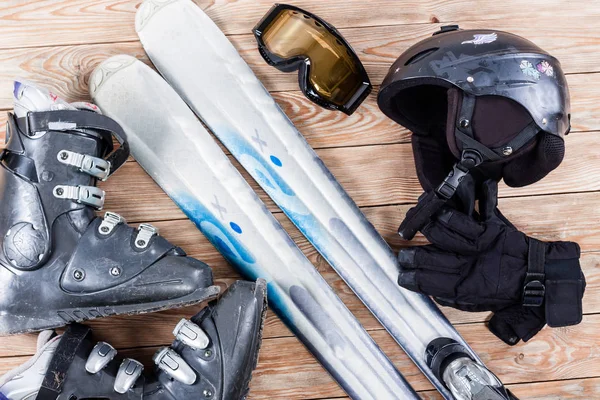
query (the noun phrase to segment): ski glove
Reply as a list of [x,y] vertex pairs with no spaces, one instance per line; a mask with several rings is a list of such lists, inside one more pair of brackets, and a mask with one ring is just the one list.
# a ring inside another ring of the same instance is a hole
[[399,284],[408,289],[433,296],[440,304],[468,311],[492,311],[496,312],[489,325],[491,331],[507,343],[514,344],[520,339],[529,340],[547,323],[553,327],[572,325],[579,323],[582,317],[582,299],[585,286],[585,280],[579,264],[580,248],[575,242],[541,242],[520,232],[504,218],[497,208],[497,182],[490,180],[483,183],[479,203],[479,217],[465,214],[449,207],[443,207],[421,231],[432,244],[404,249],[399,252]]

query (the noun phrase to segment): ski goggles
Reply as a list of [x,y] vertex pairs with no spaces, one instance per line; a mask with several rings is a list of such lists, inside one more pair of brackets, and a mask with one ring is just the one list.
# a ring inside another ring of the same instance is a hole
[[369,94],[372,88],[368,75],[355,52],[335,28],[316,16],[291,5],[275,4],[256,26],[253,32],[258,43],[259,51],[267,63],[284,72],[291,72],[298,70],[300,88],[308,99],[325,108],[342,111],[350,116]]

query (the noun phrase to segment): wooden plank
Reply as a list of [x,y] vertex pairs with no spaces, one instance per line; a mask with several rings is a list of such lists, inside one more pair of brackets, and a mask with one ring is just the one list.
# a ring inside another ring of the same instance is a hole
[[[544,400],[553,399],[558,400],[581,399],[585,398],[591,399],[600,397],[600,378],[590,378],[588,379],[582,379],[562,380],[547,382],[529,383],[515,384],[507,385],[517,398],[530,400]],[[441,395],[435,391],[426,391],[419,393],[422,398],[430,400],[442,400]]]
[[[395,145],[357,147],[317,150],[318,154],[359,206],[373,206],[400,203],[415,202],[422,191],[416,175],[410,144],[393,144]],[[120,213],[133,222],[143,220],[147,221],[181,219],[185,217],[179,209],[142,169],[136,162],[129,162],[107,182],[100,185],[107,193],[107,201],[105,208]],[[595,132],[573,134],[567,137],[567,150],[566,157],[562,165],[547,177],[536,184],[520,188],[509,188],[503,185],[500,196],[515,196],[594,191],[600,190],[600,180],[596,179],[600,172],[600,133]],[[280,211],[274,204],[235,160],[230,158],[272,211]],[[122,189],[136,187],[136,196],[132,196],[130,191]]]
[[[171,339],[169,335],[174,327],[181,318],[189,318],[202,309],[202,305],[139,316],[120,316],[101,319],[87,322],[98,336],[120,348],[128,348],[167,345]],[[373,316],[335,273],[328,267],[324,267],[322,273],[331,286],[368,331],[375,331],[383,329]],[[600,313],[600,253],[585,253],[582,258],[582,267],[586,276],[587,284],[586,293],[584,299],[584,315]],[[8,337],[0,337],[0,357],[28,355],[35,353],[36,334]],[[489,313],[467,313],[449,308],[441,307],[444,313],[454,325],[469,323],[480,323],[486,321],[489,317]],[[264,339],[276,338],[292,336],[291,332],[286,328],[278,317],[270,310],[267,317],[264,333]],[[132,328],[144,325],[146,332],[152,332],[152,335],[132,335]],[[224,288],[236,278],[222,278],[218,277],[217,283]]]
[[[600,326],[600,315],[587,316],[581,324],[575,327],[556,329],[544,329],[533,339],[527,343],[520,343],[513,347],[509,347],[490,334],[483,324],[476,324],[459,326],[459,331],[478,353],[491,370],[495,372],[505,384],[586,378],[594,378],[600,376],[600,365],[596,361],[598,350],[596,334]],[[251,395],[253,399],[271,399],[276,398],[301,399],[345,396],[341,390],[295,337],[264,339],[258,367],[253,376]],[[431,385],[385,331],[372,332],[373,337],[416,390],[431,390]],[[121,350],[121,356],[134,357],[150,366],[150,357],[158,347],[152,347]],[[25,361],[25,357],[4,358],[0,370],[1,374]],[[128,334],[135,335],[145,334],[154,335],[149,329],[139,330],[139,326],[132,326]],[[595,394],[599,389],[597,383],[585,389],[575,384],[572,389],[580,388],[577,392],[592,390]]]
[[[400,203],[415,202],[422,191],[416,175],[410,144],[394,144],[392,145],[355,147],[317,150],[319,155],[359,206],[370,206]],[[567,137],[567,155],[561,166],[540,182],[521,188],[502,187],[501,196],[513,196],[592,191],[600,190],[600,181],[595,178],[600,172],[600,133],[595,132],[573,134]],[[134,162],[129,162],[106,183],[102,183],[102,188],[108,192],[106,208],[126,215],[131,221],[144,220],[179,219],[185,218],[179,210],[143,170]],[[273,212],[277,210],[272,202],[232,157],[233,162]],[[131,192],[122,189],[135,187],[138,196],[131,196]],[[0,119],[0,126],[4,126],[5,116]]]
[[[345,117],[342,113],[324,110],[315,106],[297,92],[297,79],[294,74],[281,74],[260,60],[256,49],[248,49],[243,55],[251,64],[258,76],[270,91],[294,91],[294,94],[282,93],[275,97],[294,121],[298,127],[309,139],[313,139],[313,147],[334,147],[363,144],[396,143],[407,138],[407,133],[379,112],[376,105],[376,87],[364,106],[353,116]],[[36,48],[32,49],[16,49],[3,51],[0,55],[0,109],[10,109],[12,105],[12,81],[16,78],[26,79],[46,87],[70,101],[88,99],[87,82],[89,75],[100,62],[115,54],[126,53],[148,62],[139,42],[127,43]],[[600,74],[574,74],[568,77],[572,99],[573,123],[574,130],[579,131],[600,130],[600,123],[596,117],[597,94],[594,88],[600,85]],[[384,64],[369,64],[366,68],[383,68],[387,70],[388,62]],[[373,80],[375,84],[379,83],[381,79]],[[600,49],[596,48],[596,52],[600,55]]]
[[[459,331],[504,383],[534,382],[587,377],[596,377],[600,375],[600,367],[594,358],[597,354],[596,333],[600,325],[600,315],[587,316],[583,323],[575,327],[556,329],[545,329],[528,343],[521,343],[513,347],[509,347],[490,334],[482,324],[460,326]],[[262,349],[259,366],[255,373],[252,385],[252,394],[255,399],[280,398],[309,398],[328,396],[338,396],[344,393],[329,391],[334,389],[339,390],[333,383],[327,384],[330,379],[295,338],[279,338],[265,341]],[[386,332],[378,331],[371,334],[417,391],[432,387],[408,359]]]
[[[563,69],[566,73],[587,73],[600,71],[599,55],[600,39],[595,33],[600,27],[600,18],[594,17],[578,18],[578,24],[573,25],[571,20],[557,17],[538,20],[534,28],[527,20],[515,18],[490,22],[488,21],[466,22],[460,26],[466,29],[496,29],[510,32],[527,38],[548,52],[560,61]],[[414,44],[430,36],[444,24],[425,24],[344,29],[342,33],[359,55],[366,68],[372,82],[377,85],[382,82],[390,67],[402,52]],[[238,50],[267,87],[279,90],[294,90],[298,87],[297,74],[283,73],[266,64],[256,49],[256,42],[252,34],[229,37]]]
[[[364,207],[390,204],[415,202],[422,191],[416,175],[410,144],[395,144],[393,145],[355,147],[317,150],[319,155],[358,205]],[[126,216],[130,222],[181,219],[185,217],[179,209],[142,169],[136,162],[128,162],[107,182],[100,185],[108,193],[105,208]],[[574,192],[600,191],[600,181],[596,178],[600,173],[600,132],[588,132],[568,135],[566,157],[562,165],[538,183],[521,188],[509,188],[503,185],[500,193],[502,197]],[[235,160],[231,158],[242,174],[273,212],[280,211],[274,204]],[[123,189],[136,187],[136,195],[132,196],[131,191]]]
[[[599,53],[600,39],[592,33],[600,27],[600,19],[593,17],[582,18],[579,24],[574,26],[566,19],[557,16],[539,21],[539,25],[534,28],[524,20],[516,19],[495,22],[493,26],[479,22],[468,23],[464,28],[491,28],[508,31],[525,36],[560,60],[564,71],[569,74],[596,72],[600,71]],[[441,24],[394,26],[349,29],[342,31],[355,49],[364,63],[373,83],[377,86],[387,73],[390,66],[404,50],[418,41],[428,37],[439,28]],[[82,66],[84,72],[90,61],[90,55],[96,54],[100,57],[114,54],[119,51],[134,55],[139,58],[146,58],[139,42],[136,37],[133,41],[104,44],[69,46],[58,46],[54,43],[40,48],[22,48],[6,50],[1,58],[18,64],[2,68],[15,69],[18,65],[39,68],[39,65],[27,65],[38,59],[49,58],[46,67],[53,67],[52,63],[59,61],[62,67],[68,66],[72,69]],[[236,35],[229,38],[267,88],[279,91],[298,90],[297,74],[280,72],[265,63],[256,48],[256,42],[252,35]],[[82,71],[74,70],[75,74]],[[77,49],[78,53],[71,50]]]
[[[584,251],[591,251],[600,250],[600,238],[597,232],[597,222],[600,218],[600,208],[596,206],[600,200],[600,192],[578,194],[560,194],[549,196],[540,196],[509,198],[500,198],[499,207],[507,218],[515,224],[517,228],[528,234],[544,241],[567,240],[578,242]],[[397,226],[404,216],[410,205],[392,206],[375,207],[363,209],[365,214],[392,247],[401,247],[407,245],[396,233]],[[425,243],[421,237],[415,237],[416,243]]]
[[[549,196],[541,196],[506,198],[500,198],[500,208],[507,217],[521,229],[527,233],[538,237],[542,240],[572,240],[580,242],[585,251],[600,250],[600,235],[597,235],[597,222],[600,218],[600,207],[596,207],[600,199],[600,192],[575,194],[564,194]],[[395,246],[402,246],[401,240],[395,231],[411,204],[394,206],[383,206],[364,208],[363,211],[388,242]],[[160,222],[169,232],[173,234],[172,238],[187,237],[192,234],[196,240],[194,229],[182,228],[189,222],[185,220],[176,220],[169,222]],[[291,223],[279,213],[277,216],[291,232],[293,236],[298,236],[291,229]],[[187,229],[185,233],[181,233],[181,229]],[[300,242],[301,248],[304,242]]]
[[[316,150],[319,155],[359,206],[368,206],[412,202],[416,201],[422,190],[417,178],[410,144],[401,144],[379,145]],[[600,172],[600,132],[579,132],[566,137],[567,154],[561,166],[540,182],[521,188],[502,187],[501,196],[516,196],[600,190],[600,180],[595,178]],[[182,214],[160,189],[136,163],[128,163],[102,187],[107,191],[107,207],[128,214],[129,218],[164,219],[183,218]],[[273,204],[232,157],[234,163],[271,209],[275,210]],[[141,194],[141,200],[130,196],[130,192],[121,190],[122,187],[136,187],[136,191]],[[307,137],[309,143],[319,145],[317,137],[318,132],[308,129],[315,135]],[[6,113],[0,113],[0,127],[6,126]],[[4,147],[4,128],[0,133],[0,149]]]
[[[414,165],[411,146],[407,144],[375,146],[317,150],[319,155],[358,205],[362,207],[414,202],[423,191],[418,181]],[[600,173],[600,132],[574,134],[568,137],[566,157],[562,165],[538,183],[520,188],[501,187],[500,196],[505,197],[525,196],[572,192],[588,192],[600,190],[600,180],[596,178]],[[141,168],[137,163],[128,163],[107,182],[101,186],[107,193],[106,208],[125,215],[130,221],[182,219],[184,215]],[[232,158],[234,164],[273,213],[280,212],[273,202],[239,164]],[[131,192],[122,189],[136,187],[137,196],[131,196]]]
[[[45,0],[34,3],[15,0],[2,2],[0,9],[0,36],[4,39],[0,48],[13,48],[65,44],[101,43],[137,40],[134,25],[135,12],[141,1],[103,0]],[[404,24],[418,24],[462,22],[467,26],[478,20],[482,26],[494,26],[514,19],[514,9],[522,9],[522,4],[516,0],[506,0],[500,8],[494,0],[483,0],[478,2],[477,7],[472,7],[464,0],[407,1],[400,8],[394,0],[377,0],[370,2],[367,9],[359,2],[350,2],[342,0],[331,0],[327,2],[305,0],[291,2],[316,14],[340,29],[351,27],[371,27]],[[195,0],[226,34],[248,34],[273,3],[268,0],[217,1]],[[551,28],[557,25],[543,23],[548,17],[569,22],[571,17],[598,17],[597,8],[590,8],[584,0],[565,2],[558,0],[531,0],[526,9],[536,10],[536,27]],[[44,34],[31,34],[33,29]],[[568,34],[568,29],[562,33]],[[576,29],[577,25],[570,25]]]
[[[274,98],[280,106],[313,147],[317,148],[394,143],[406,143],[410,141],[410,133],[382,114],[377,105],[375,95],[371,95],[352,116],[346,116],[345,114],[327,111],[307,100],[300,91],[292,92],[276,92],[272,94]],[[0,91],[0,98],[5,91],[7,98],[2,102],[6,105],[12,104],[12,92],[10,80],[5,82],[0,80],[0,86],[6,84],[5,88]],[[4,148],[4,127],[6,123],[6,111],[0,111],[0,148]],[[74,100],[78,96],[69,95],[70,100]],[[50,85],[48,80],[43,85]],[[87,93],[80,96],[87,98]]]
[[[141,316],[125,317],[114,317],[91,321],[90,325],[102,336],[120,348],[159,345],[164,345],[172,328],[180,319],[195,314],[201,307],[196,306],[188,308]],[[190,256],[199,258],[212,266],[217,284],[224,288],[239,276],[225,261],[202,235],[192,226],[191,222],[184,220],[157,223],[162,235],[187,251]],[[294,227],[282,215],[278,215],[284,226],[334,290],[367,330],[382,330],[381,326],[341,279]],[[600,313],[600,252],[590,252],[583,237],[580,241],[585,252],[581,261],[587,281],[586,294],[584,298],[584,314]],[[35,335],[24,335],[20,336],[0,338],[0,357],[30,354],[35,348]],[[562,205],[553,203],[545,209],[539,210],[535,223],[527,226],[527,232],[547,229],[545,240],[557,240],[562,234],[562,228],[555,223],[549,228],[540,227],[556,209],[560,209]],[[444,307],[443,311],[453,324],[461,324],[486,321],[489,317],[489,313],[467,313]],[[264,337],[271,338],[290,336],[290,332],[273,313],[269,313]],[[511,206],[502,208],[508,216],[521,212],[517,207],[529,198],[514,199],[502,199]],[[385,238],[395,236],[395,223],[384,225],[376,222],[376,226]],[[145,336],[127,336],[132,328],[141,324],[146,326],[148,331],[156,334]],[[569,221],[569,231],[575,234],[580,233],[586,216],[581,216],[579,221]],[[367,215],[374,221],[381,221],[378,215],[383,210],[367,209]],[[600,193],[596,193],[594,198],[586,201],[583,207],[600,199]],[[600,215],[590,215],[590,221],[596,221]],[[530,204],[525,204],[525,209],[530,210],[536,209]],[[593,240],[598,240],[596,232],[592,230]],[[424,238],[418,237],[416,243],[424,243]],[[598,242],[595,249],[600,249]],[[564,240],[571,239],[565,236]]]

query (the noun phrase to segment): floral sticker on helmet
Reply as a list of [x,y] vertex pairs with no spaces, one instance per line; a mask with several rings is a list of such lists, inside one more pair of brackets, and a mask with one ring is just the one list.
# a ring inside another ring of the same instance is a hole
[[541,73],[535,68],[534,67],[532,63],[526,60],[522,60],[520,64],[520,68],[524,75],[532,77],[535,79],[539,80],[541,76]]
[[539,72],[544,74],[550,77],[554,77],[554,70],[553,68],[548,61],[545,60],[539,63],[538,63],[536,67]]

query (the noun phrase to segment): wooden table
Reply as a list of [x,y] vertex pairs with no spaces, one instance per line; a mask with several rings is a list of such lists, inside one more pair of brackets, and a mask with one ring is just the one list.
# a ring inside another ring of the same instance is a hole
[[[502,188],[500,206],[507,216],[526,232],[544,240],[573,240],[580,243],[583,251],[582,262],[588,280],[583,323],[573,328],[545,329],[528,343],[509,348],[488,332],[484,324],[487,314],[468,314],[445,308],[445,313],[492,370],[523,399],[600,399],[600,314],[600,47],[600,1],[578,0],[477,0],[370,0],[290,1],[315,13],[336,26],[359,53],[374,83],[379,85],[393,60],[407,47],[438,29],[441,24],[460,23],[463,28],[487,28],[506,30],[527,37],[561,60],[572,94],[573,133],[567,137],[567,156],[562,165],[541,182],[521,189]],[[397,249],[402,245],[394,230],[421,192],[414,170],[408,132],[384,117],[375,104],[375,92],[352,117],[313,106],[298,90],[296,74],[282,74],[263,63],[250,30],[272,4],[269,0],[202,0],[197,1],[226,33],[268,89],[379,231]],[[148,62],[132,26],[139,0],[3,0],[0,4],[0,111],[12,109],[12,80],[17,76],[46,86],[70,101],[88,99],[87,82],[90,71],[100,62],[113,54],[128,53]],[[106,209],[122,214],[131,223],[151,222],[160,228],[162,235],[212,266],[218,283],[225,287],[239,276],[133,160],[101,187],[107,192]],[[322,399],[345,398],[344,393],[273,313],[269,313],[260,360],[252,382],[251,399]],[[148,363],[155,349],[172,341],[171,330],[177,321],[198,311],[197,307],[141,316],[108,318],[90,322],[98,337],[115,345],[124,355],[137,357]],[[252,181],[254,187],[312,261],[415,388],[426,398],[440,398],[407,357],[339,278],[265,195]],[[35,334],[0,338],[0,374],[25,361],[35,350]]]

